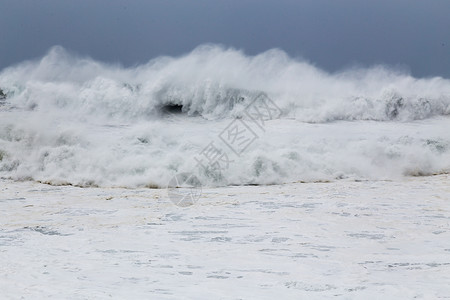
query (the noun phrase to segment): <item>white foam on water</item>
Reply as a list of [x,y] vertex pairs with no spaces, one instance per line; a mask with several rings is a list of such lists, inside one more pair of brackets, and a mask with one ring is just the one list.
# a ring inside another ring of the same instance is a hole
[[[163,187],[176,173],[195,172],[206,185],[265,184],[289,182],[343,179],[390,179],[406,175],[425,175],[448,172],[450,168],[450,136],[448,132],[450,108],[450,80],[437,77],[419,79],[398,71],[379,66],[368,69],[355,69],[333,74],[327,73],[302,60],[291,58],[280,50],[271,50],[255,56],[248,56],[239,51],[206,44],[181,57],[162,57],[151,60],[147,64],[129,68],[106,64],[71,54],[60,47],[54,47],[41,60],[25,62],[3,70],[0,74],[0,86],[8,97],[0,102],[0,176],[17,180],[30,179],[56,184],[62,184],[136,187],[141,186]],[[280,119],[268,121],[263,129],[252,126],[257,138],[240,156],[234,155],[218,136],[236,118],[245,118],[246,108],[261,91],[281,109]],[[228,152],[231,163],[222,172],[212,172],[199,168],[194,158],[212,141]],[[179,107],[182,113],[171,117],[164,113],[166,106]]]

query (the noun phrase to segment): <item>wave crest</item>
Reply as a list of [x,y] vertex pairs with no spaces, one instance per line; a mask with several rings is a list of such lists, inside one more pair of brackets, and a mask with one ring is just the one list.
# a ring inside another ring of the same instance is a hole
[[60,47],[54,47],[40,61],[28,62],[5,69],[0,75],[0,85],[8,96],[8,105],[48,112],[57,111],[68,115],[99,116],[118,118],[128,121],[155,117],[162,105],[181,105],[186,113],[212,119],[228,118],[240,115],[248,102],[256,93],[265,92],[284,111],[283,116],[306,122],[326,122],[338,120],[374,120],[379,121],[396,120],[405,121],[430,118],[434,116],[450,114],[450,81],[439,77],[420,79],[379,66],[368,69],[358,69],[332,74],[327,73],[303,61],[291,58],[280,50],[271,50],[255,56],[247,56],[240,51],[212,45],[199,47],[187,55],[175,58],[165,57],[156,58],[146,64],[131,68],[124,68],[118,65],[109,65],[73,55]]

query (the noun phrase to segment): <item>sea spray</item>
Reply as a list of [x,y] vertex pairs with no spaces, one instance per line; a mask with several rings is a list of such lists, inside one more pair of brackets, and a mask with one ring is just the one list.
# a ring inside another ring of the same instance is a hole
[[146,64],[130,68],[107,64],[71,54],[60,47],[54,47],[41,60],[25,62],[5,69],[0,73],[0,85],[6,98],[0,101],[0,176],[19,180],[30,179],[56,184],[71,184],[83,186],[164,186],[175,174],[199,169],[194,158],[212,141],[217,140],[220,133],[236,118],[250,123],[245,117],[247,107],[256,96],[264,92],[281,110],[279,118],[270,121],[254,142],[241,155],[232,157],[233,163],[217,177],[209,172],[198,172],[199,179],[210,185],[249,184],[268,184],[298,181],[322,181],[340,179],[387,179],[407,175],[426,175],[449,172],[450,168],[450,137],[448,132],[450,108],[450,80],[438,77],[418,79],[404,73],[378,66],[367,69],[356,69],[329,74],[306,62],[291,58],[280,50],[271,50],[255,56],[246,56],[242,51],[206,44],[181,57],[162,57],[151,60]]

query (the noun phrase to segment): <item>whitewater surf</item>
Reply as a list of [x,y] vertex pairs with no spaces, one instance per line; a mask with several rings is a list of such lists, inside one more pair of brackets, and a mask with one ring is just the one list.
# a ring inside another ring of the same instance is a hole
[[[68,184],[81,186],[164,187],[177,173],[192,172],[207,186],[284,183],[302,181],[392,179],[404,176],[439,174],[450,171],[450,135],[447,129],[450,124],[450,80],[442,78],[417,78],[389,68],[377,66],[367,69],[353,69],[338,73],[327,73],[304,61],[290,57],[280,50],[272,50],[250,57],[240,51],[213,45],[204,45],[181,57],[159,57],[139,66],[126,68],[119,65],[110,65],[72,54],[60,47],[54,47],[42,59],[26,62],[4,69],[0,74],[0,85],[6,97],[0,106],[0,177],[18,180],[32,180],[54,184]],[[249,104],[262,92],[279,110],[279,114],[258,127],[246,115]],[[224,141],[223,133],[235,119],[253,130],[252,141],[244,151],[237,153]],[[199,167],[199,156],[211,143],[228,157],[227,167],[219,170]]]

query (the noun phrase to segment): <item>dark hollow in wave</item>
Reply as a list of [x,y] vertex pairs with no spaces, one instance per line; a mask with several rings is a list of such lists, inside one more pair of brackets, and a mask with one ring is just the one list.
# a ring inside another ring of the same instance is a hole
[[163,115],[172,114],[182,114],[183,112],[183,106],[179,104],[176,104],[171,103],[161,106],[160,111]]

